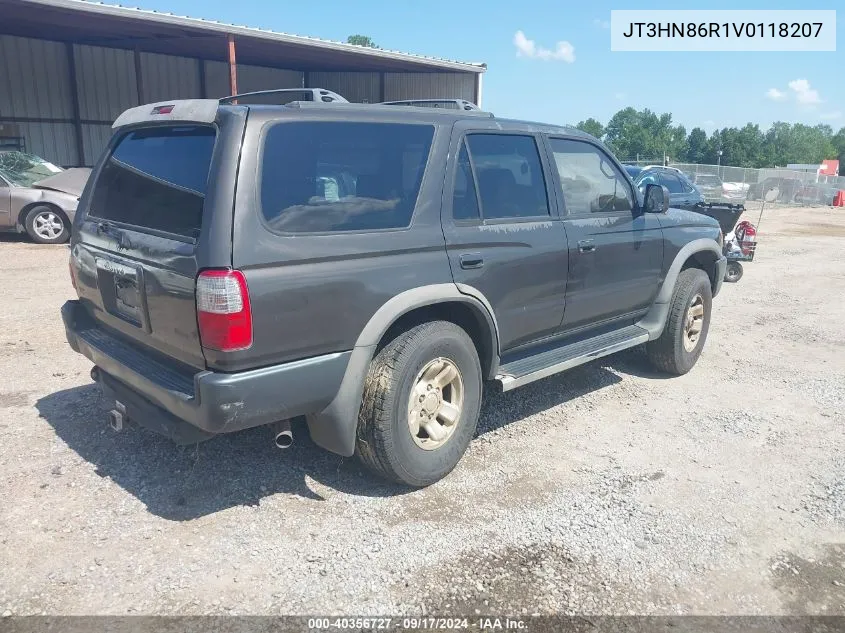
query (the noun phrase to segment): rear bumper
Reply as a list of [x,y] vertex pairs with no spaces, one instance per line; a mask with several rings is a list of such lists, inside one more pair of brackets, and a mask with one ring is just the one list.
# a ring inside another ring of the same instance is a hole
[[107,393],[124,404],[131,419],[180,443],[192,443],[218,434],[236,431],[320,411],[332,401],[342,381],[351,352],[340,352],[259,369],[233,373],[190,370],[151,354],[112,335],[89,317],[78,301],[69,301],[61,308],[67,339],[71,347],[98,365],[97,379]]
[[726,271],[727,263],[727,259],[724,255],[716,261],[716,268],[715,285],[713,289],[712,296],[715,297],[719,292],[722,286]]

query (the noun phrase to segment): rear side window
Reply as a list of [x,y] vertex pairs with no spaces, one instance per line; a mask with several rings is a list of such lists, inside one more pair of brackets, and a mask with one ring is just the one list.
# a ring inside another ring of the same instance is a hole
[[192,238],[199,236],[209,170],[216,134],[214,128],[203,126],[181,126],[148,128],[130,132],[121,138],[99,176],[93,194],[89,216]]
[[262,212],[271,229],[287,233],[336,232],[403,228],[410,224],[429,154],[434,132],[432,125],[332,122],[278,123],[269,129],[264,142],[260,191]]
[[466,146],[462,143],[458,159],[453,196],[452,211],[454,220],[477,220],[480,216],[475,183]]
[[674,174],[664,173],[660,173],[660,183],[668,189],[670,193],[683,193],[684,190],[680,180]]
[[485,219],[526,218],[550,215],[544,176],[536,143],[532,136],[472,133],[466,137],[475,170],[481,201],[482,214]]

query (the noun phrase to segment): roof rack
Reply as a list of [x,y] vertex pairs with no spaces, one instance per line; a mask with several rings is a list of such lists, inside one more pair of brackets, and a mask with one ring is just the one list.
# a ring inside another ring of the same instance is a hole
[[[374,108],[387,108],[394,111],[401,111],[408,110],[409,116],[411,113],[441,116],[475,116],[483,118],[494,118],[493,113],[479,109],[464,111],[444,108],[414,107],[395,108],[381,103],[356,103],[343,104],[344,111],[350,111],[359,109],[362,111],[372,112]],[[309,101],[295,101],[285,104],[285,107],[291,108],[310,109],[330,108],[332,104],[317,103]]]
[[439,108],[448,109],[470,111],[481,111],[480,107],[473,103],[462,99],[447,99],[417,99],[394,101],[382,102],[381,105],[395,105],[421,107]]
[[257,97],[262,97],[271,96],[279,94],[298,94],[302,98],[294,99],[297,101],[310,101],[326,103],[349,103],[346,99],[340,95],[332,91],[320,88],[286,88],[284,89],[275,89],[258,91],[238,94],[229,96],[219,99],[219,104],[230,104]]

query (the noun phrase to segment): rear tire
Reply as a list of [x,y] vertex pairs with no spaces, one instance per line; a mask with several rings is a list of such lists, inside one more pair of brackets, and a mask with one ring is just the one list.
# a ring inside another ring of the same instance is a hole
[[727,263],[727,265],[724,280],[725,282],[734,283],[738,282],[742,278],[744,271],[741,263],[732,261]]
[[652,365],[658,370],[675,375],[682,375],[690,371],[697,361],[702,351],[708,334],[712,304],[712,294],[709,276],[700,269],[690,268],[681,272],[677,280],[670,305],[670,310],[664,330],[660,337],[646,344],[647,354]]
[[67,242],[70,236],[70,226],[68,220],[62,212],[53,207],[45,205],[40,205],[32,208],[27,214],[24,224],[26,231],[32,240],[41,244],[59,244]]
[[450,473],[464,454],[476,430],[481,402],[482,384],[480,363],[473,342],[464,330],[451,322],[435,321],[418,325],[398,335],[378,352],[369,367],[359,414],[355,453],[366,467],[385,478],[414,487],[428,486]]

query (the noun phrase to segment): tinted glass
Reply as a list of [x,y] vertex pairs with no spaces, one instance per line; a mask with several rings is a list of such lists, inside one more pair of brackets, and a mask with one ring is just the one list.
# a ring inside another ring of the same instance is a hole
[[277,124],[268,131],[264,144],[261,181],[262,213],[272,229],[285,232],[313,232],[370,230],[406,227],[410,224],[433,138],[433,126],[423,125],[323,122]]
[[208,127],[196,126],[143,129],[129,133],[121,139],[100,174],[93,195],[89,215],[100,218],[195,238],[200,230],[207,179],[215,140],[215,129]]
[[652,171],[647,171],[642,174],[636,181],[638,187],[643,188],[648,184],[659,184],[658,182],[657,175]]
[[472,172],[468,153],[465,144],[462,144],[458,159],[453,196],[452,212],[454,220],[467,220],[478,219],[480,216],[474,178]]
[[467,140],[474,165],[480,194],[482,215],[486,219],[492,219],[549,216],[549,210],[546,187],[537,146],[533,137],[501,134],[470,134]]
[[631,191],[623,176],[598,148],[584,142],[559,139],[550,139],[552,149],[568,213],[572,215],[592,213],[628,211],[632,209]]
[[678,176],[681,183],[684,193],[691,193],[695,192],[695,188],[689,179],[684,175],[682,174]]
[[670,193],[683,193],[683,187],[678,177],[670,173],[660,173],[659,178],[659,183],[666,187]]
[[313,94],[311,90],[303,90],[301,91],[279,92],[270,94],[258,95],[242,96],[238,98],[238,103],[242,105],[248,104],[265,105],[283,105],[297,101],[313,101]]

